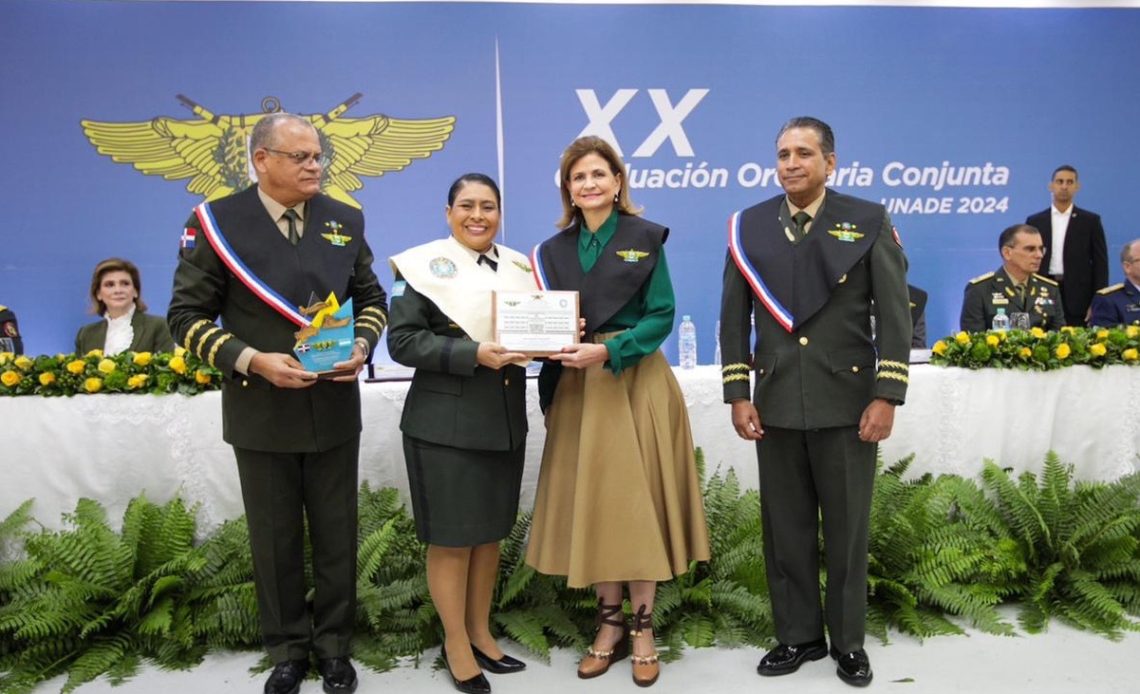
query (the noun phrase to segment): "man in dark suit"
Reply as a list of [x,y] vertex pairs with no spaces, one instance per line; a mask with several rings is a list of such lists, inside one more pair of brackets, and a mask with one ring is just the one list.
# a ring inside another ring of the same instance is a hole
[[[223,437],[235,450],[250,535],[263,640],[275,667],[265,685],[265,694],[296,694],[315,654],[326,692],[352,692],[358,681],[348,656],[355,618],[357,463],[361,422],[357,375],[387,322],[386,297],[376,278],[360,211],[319,194],[323,160],[317,132],[307,120],[284,112],[263,117],[254,127],[249,145],[259,184],[234,195],[197,207],[186,226],[168,317],[174,339],[222,372]],[[297,309],[332,292],[340,302],[353,301],[355,344],[349,359],[334,366],[349,373],[328,380],[303,369],[292,353],[298,329],[308,321]],[[316,587],[311,616],[306,601],[303,523],[308,520]]]
[[[906,396],[911,330],[905,256],[884,206],[825,189],[825,181],[835,166],[834,136],[828,125],[814,118],[795,118],[783,126],[777,138],[777,175],[786,193],[732,215],[730,245],[724,272],[721,318],[724,400],[732,406],[732,423],[741,438],[757,441],[766,564],[778,645],[761,660],[757,671],[765,676],[792,673],[805,661],[826,657],[825,623],[839,677],[855,687],[869,685],[873,674],[864,647],[868,528],[878,442],[891,435],[895,408]],[[827,571],[826,611],[820,610],[818,520],[822,512]],[[748,342],[753,311],[757,336],[753,368]],[[878,354],[869,328],[875,304]],[[756,374],[755,393],[749,398],[749,370]]]
[[1140,320],[1140,239],[1136,239],[1123,246],[1121,253],[1121,262],[1126,281],[1099,290],[1092,300],[1091,313],[1091,326],[1110,327],[1120,325],[1130,325]]
[[1099,214],[1074,206],[1073,200],[1080,187],[1077,170],[1069,165],[1062,165],[1055,170],[1049,186],[1052,196],[1052,207],[1028,217],[1026,223],[1037,228],[1041,233],[1046,251],[1041,266],[1041,273],[1059,283],[1066,325],[1083,326],[1088,324],[1093,293],[1108,284],[1107,250],[1105,234]]

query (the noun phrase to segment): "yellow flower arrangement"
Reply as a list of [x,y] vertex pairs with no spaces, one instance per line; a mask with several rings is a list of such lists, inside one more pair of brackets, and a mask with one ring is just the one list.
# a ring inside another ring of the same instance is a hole
[[1140,323],[1134,326],[1120,326],[1105,328],[1088,328],[1073,326],[1068,330],[1046,331],[1038,327],[1025,331],[957,333],[939,340],[931,351],[930,362],[935,365],[974,369],[989,368],[1009,368],[1044,371],[1082,365],[1098,369],[1118,365],[1140,365]]
[[187,349],[181,346],[176,346],[173,355],[180,357],[185,356],[187,352]]
[[12,361],[14,357],[14,353],[10,352],[0,352],[0,366],[6,365]]
[[113,356],[103,356],[101,351],[94,351],[89,355],[63,354],[22,357],[18,366],[14,354],[9,358],[7,366],[0,365],[0,397],[28,395],[51,396],[71,396],[90,393],[175,394],[191,395],[219,389],[222,379],[218,371],[190,353],[176,356],[171,353],[123,352]]
[[28,371],[33,365],[33,361],[26,356],[22,355],[16,357],[13,363],[18,368],[24,371]]
[[90,357],[103,358],[103,349],[92,349],[85,354],[85,357]]

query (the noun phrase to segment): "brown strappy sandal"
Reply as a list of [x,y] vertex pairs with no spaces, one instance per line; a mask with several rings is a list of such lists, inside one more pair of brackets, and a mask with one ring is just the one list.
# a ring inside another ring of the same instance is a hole
[[610,651],[597,651],[591,646],[586,654],[579,663],[577,674],[580,679],[589,679],[605,674],[613,663],[623,659],[629,655],[629,626],[624,617],[621,604],[611,605],[606,605],[599,599],[595,625],[600,629],[603,624],[622,628],[622,634],[619,640]]
[[[652,686],[659,678],[660,670],[658,655],[655,650],[651,656],[645,656],[631,655],[632,669],[632,677],[635,684],[642,687]],[[652,616],[646,614],[647,608],[642,604],[633,618],[633,627],[630,633],[631,637],[641,636],[643,630],[653,629]]]

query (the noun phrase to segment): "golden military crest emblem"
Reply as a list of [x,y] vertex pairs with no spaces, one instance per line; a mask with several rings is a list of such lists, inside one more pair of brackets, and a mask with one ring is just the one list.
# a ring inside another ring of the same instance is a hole
[[[83,132],[98,152],[118,163],[130,164],[144,175],[160,176],[168,180],[189,180],[186,189],[210,202],[251,186],[253,178],[248,141],[253,127],[263,116],[283,110],[277,97],[263,98],[261,113],[228,115],[218,114],[180,94],[176,98],[194,114],[188,120],[162,116],[135,122],[110,122],[82,119]],[[377,177],[402,170],[416,160],[423,159],[442,149],[455,127],[455,116],[421,119],[400,119],[377,113],[357,118],[345,117],[346,112],[363,98],[359,92],[325,113],[299,114],[310,121],[318,132],[322,150],[329,162],[322,172],[321,190],[328,196],[357,208],[362,207],[350,194],[364,187],[361,177]]]

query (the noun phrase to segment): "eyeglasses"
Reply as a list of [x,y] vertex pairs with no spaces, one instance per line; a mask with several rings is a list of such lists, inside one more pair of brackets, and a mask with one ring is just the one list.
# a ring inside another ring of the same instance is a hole
[[302,151],[290,152],[265,147],[264,150],[273,154],[285,157],[297,165],[302,166],[310,162],[315,163],[322,167],[326,166],[329,162],[329,158],[322,152],[306,152]]

